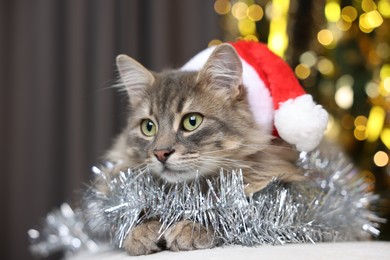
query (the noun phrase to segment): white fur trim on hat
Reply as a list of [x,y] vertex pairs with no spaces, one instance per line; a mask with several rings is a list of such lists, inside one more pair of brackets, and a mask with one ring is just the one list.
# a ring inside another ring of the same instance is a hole
[[274,119],[274,123],[280,137],[292,144],[296,145],[296,148],[301,151],[311,151],[318,145],[321,140],[327,125],[328,118],[328,114],[321,106],[314,103],[311,95],[306,94],[294,99],[290,99],[285,102],[281,103],[279,109],[275,111]]

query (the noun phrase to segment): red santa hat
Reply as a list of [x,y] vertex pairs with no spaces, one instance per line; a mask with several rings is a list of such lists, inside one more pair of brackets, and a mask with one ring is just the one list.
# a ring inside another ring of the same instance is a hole
[[[290,67],[278,56],[268,49],[265,44],[252,41],[239,41],[230,44],[234,47],[242,62],[243,73],[242,77],[243,85],[247,88],[250,107],[255,117],[256,122],[260,125],[265,134],[273,134],[280,137],[301,151],[309,151],[314,149],[322,139],[323,133],[327,125],[328,115],[326,111],[319,105],[314,102],[311,95],[305,93]],[[204,65],[215,48],[211,47],[199,53],[183,66],[181,70],[200,70]]]

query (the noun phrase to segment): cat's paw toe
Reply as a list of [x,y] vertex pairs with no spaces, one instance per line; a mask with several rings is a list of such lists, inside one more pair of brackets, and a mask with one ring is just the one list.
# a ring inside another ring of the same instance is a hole
[[158,241],[159,235],[159,229],[161,225],[158,221],[151,221],[140,225],[134,228],[124,241],[124,248],[128,254],[134,256],[151,254],[154,253],[159,252],[163,249],[160,242]]
[[190,250],[212,248],[215,244],[214,237],[214,233],[212,229],[208,229],[203,226],[198,224],[191,221],[181,221],[171,228],[166,232],[165,237],[167,244],[167,248],[173,251],[186,251]]

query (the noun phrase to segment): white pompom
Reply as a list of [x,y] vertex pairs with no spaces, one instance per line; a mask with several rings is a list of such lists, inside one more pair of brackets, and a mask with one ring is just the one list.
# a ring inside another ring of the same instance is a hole
[[322,138],[328,122],[328,114],[322,107],[314,102],[311,95],[305,94],[294,99],[290,99],[280,105],[279,109],[275,111],[274,124],[281,138],[293,145],[300,151],[310,151],[317,147]]

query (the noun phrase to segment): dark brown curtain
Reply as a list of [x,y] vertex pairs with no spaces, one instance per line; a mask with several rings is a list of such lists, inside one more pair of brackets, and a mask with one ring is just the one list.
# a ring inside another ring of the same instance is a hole
[[33,0],[0,0],[0,189],[1,193],[0,200],[0,259],[30,259],[26,231],[37,224],[51,210],[65,201],[74,202],[79,196],[78,192],[91,177],[90,169],[109,146],[113,137],[121,130],[126,114],[126,99],[110,87],[115,79],[115,55],[125,53],[137,59],[147,67],[154,70],[179,66],[214,38],[220,38],[219,19],[213,10],[214,0],[174,0],[168,1],[154,0]]

